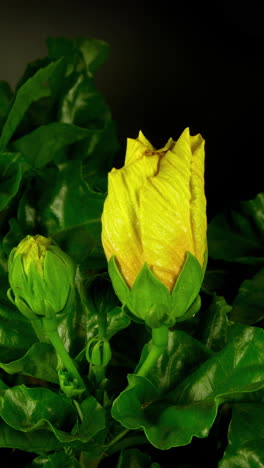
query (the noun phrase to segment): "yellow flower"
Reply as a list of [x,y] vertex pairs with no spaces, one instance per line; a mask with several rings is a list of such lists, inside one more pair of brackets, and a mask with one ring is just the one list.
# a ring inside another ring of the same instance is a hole
[[125,165],[120,169],[114,169],[109,173],[108,184],[108,195],[105,202],[102,218],[102,242],[107,259],[115,256],[116,262],[127,284],[132,287],[145,263],[152,272],[171,292],[183,267],[188,251],[197,258],[202,268],[204,267],[206,246],[206,200],[204,192],[204,141],[201,135],[191,136],[187,127],[177,141],[170,139],[163,148],[156,150],[140,131],[137,139],[128,139]]

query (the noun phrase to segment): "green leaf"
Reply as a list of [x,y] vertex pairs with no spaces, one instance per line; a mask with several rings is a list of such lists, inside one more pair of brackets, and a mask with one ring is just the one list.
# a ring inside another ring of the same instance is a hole
[[117,140],[115,123],[112,121],[108,121],[102,130],[94,130],[91,134],[91,138],[79,142],[74,145],[73,154],[73,158],[77,159],[81,156],[83,160],[83,176],[92,188],[98,191],[105,192],[107,191],[107,174],[111,169],[113,164],[113,160],[119,148],[119,144]]
[[86,442],[105,427],[105,415],[104,410],[94,397],[90,396],[79,405],[76,401],[78,408],[78,413],[82,419],[79,423],[77,419],[77,410],[75,409],[72,401],[45,388],[29,388],[24,385],[20,385],[5,390],[1,390],[0,395],[0,415],[7,424],[14,429],[25,432],[38,431],[42,429],[53,432],[59,441],[65,443],[69,443],[77,441]]
[[50,95],[50,90],[47,84],[47,82],[61,65],[61,59],[37,71],[35,75],[27,80],[19,89],[17,93],[12,107],[2,130],[2,133],[0,139],[0,152],[4,150],[15,131],[18,125],[31,104],[33,102],[43,97]]
[[76,419],[76,412],[70,400],[59,395],[45,388],[29,388],[24,385],[20,385],[1,391],[0,404],[0,414],[3,420],[14,429],[25,432],[51,428],[56,435],[56,429],[60,429],[60,433],[64,430],[67,432],[71,430]]
[[130,320],[128,319],[119,305],[119,301],[115,295],[110,279],[105,275],[96,275],[96,276],[84,282],[83,289],[83,300],[87,308],[85,316],[85,320],[86,326],[85,326],[87,341],[94,337],[98,336],[100,331],[100,336],[104,335],[108,340],[121,330],[125,328],[130,324]]
[[2,242],[2,246],[3,250],[7,256],[8,256],[13,248],[17,246],[20,241],[28,234],[31,232],[29,230],[25,231],[21,225],[19,224],[15,218],[10,218],[8,222],[9,224],[9,230],[5,236],[4,237]]
[[85,129],[73,125],[60,122],[54,122],[47,125],[41,126],[12,143],[15,150],[21,152],[28,163],[34,168],[41,168],[51,161],[55,160],[57,155],[62,153],[65,155],[70,145],[82,139],[87,138],[89,132]]
[[22,171],[20,161],[20,156],[15,153],[0,153],[0,211],[3,210],[17,193],[19,188],[22,177]]
[[0,366],[3,370],[9,374],[21,374],[30,376],[46,381],[54,383],[58,383],[58,377],[56,369],[57,367],[57,357],[55,352],[53,348],[50,344],[46,343],[34,343],[26,353],[26,354],[17,360],[6,363],[0,362]]
[[58,440],[53,433],[44,430],[40,430],[33,432],[21,432],[20,430],[16,430],[11,427],[2,420],[0,420],[0,447],[7,448],[12,448],[30,452],[41,453],[49,452],[63,448],[62,445]]
[[117,468],[150,468],[151,458],[150,456],[135,448],[133,449],[126,449],[121,451],[116,467]]
[[228,315],[232,308],[228,305],[223,297],[218,296],[214,296],[211,304],[210,305],[204,320],[200,327],[202,331],[202,341],[205,345],[205,346],[213,351],[219,351],[226,345],[227,341],[228,325]]
[[55,60],[62,56],[64,56],[68,64],[68,70],[77,69],[81,71],[85,70],[88,75],[93,74],[96,70],[105,60],[108,54],[108,45],[103,41],[91,38],[77,38],[75,39],[63,38],[57,37],[59,38],[49,38],[47,41],[50,60]]
[[33,462],[31,466],[32,468],[36,467],[51,468],[61,468],[63,465],[63,468],[81,468],[81,466],[77,460],[74,456],[74,455],[63,451],[59,451],[44,457],[41,456],[36,458]]
[[11,99],[12,99],[12,91],[9,85],[6,81],[0,81],[0,130],[2,126],[8,112]]
[[197,368],[200,361],[196,362],[196,370],[189,367],[197,356],[197,345],[189,336],[187,341],[185,334],[181,335],[182,345],[182,352],[179,357],[183,355],[187,363],[188,378],[186,376],[185,361],[182,362],[179,376],[177,360],[174,355],[179,347],[180,336],[178,332],[174,332],[178,338],[178,343],[174,345],[169,355],[163,354],[147,378],[135,375],[129,375],[129,385],[114,402],[112,409],[112,416],[124,426],[129,429],[137,429],[142,428],[150,442],[159,449],[165,449],[188,444],[193,436],[200,437],[206,437],[216,417],[218,406],[233,394],[254,391],[264,387],[264,370],[263,366],[264,350],[263,330],[238,325],[234,325],[229,329],[227,346],[207,360]]
[[87,77],[85,74],[77,74],[74,83],[67,91],[62,99],[61,108],[59,119],[62,122],[70,124],[74,124],[82,127],[94,129],[100,129],[104,128],[105,124],[111,117],[110,112],[103,98],[97,90],[92,78]]
[[[15,312],[13,320],[10,314],[10,320],[0,317],[0,357],[1,361],[5,363],[13,360],[20,359],[28,350],[36,340],[36,337],[30,324],[28,321],[17,320],[17,315]],[[12,308],[11,313],[12,315]]]
[[263,468],[263,458],[264,452],[263,448],[264,434],[264,407],[263,403],[259,404],[255,403],[251,404],[247,404],[246,403],[233,405],[232,414],[232,419],[229,430],[228,435],[229,442],[223,458],[220,462],[219,468]]
[[264,268],[262,268],[253,278],[245,280],[240,286],[238,294],[234,300],[232,306],[232,311],[230,315],[230,319],[236,322],[247,324],[253,324],[263,319],[264,317]]
[[77,422],[75,426],[72,431],[72,435],[79,440],[86,442],[92,439],[96,434],[104,429],[106,424],[105,411],[102,406],[98,403],[94,397],[91,396],[82,401],[80,405],[76,403],[78,407],[78,411],[81,416],[81,423]]
[[224,213],[217,215],[210,223],[208,229],[208,237],[209,255],[214,259],[218,259],[237,262],[255,264],[264,264],[264,250],[263,246],[264,234],[264,193],[259,193],[255,199],[244,202],[240,202],[234,209],[229,209]]
[[103,256],[103,251],[101,245],[101,216],[105,195],[92,191],[81,175],[81,168],[80,161],[72,161],[62,166],[48,204],[45,205],[46,200],[39,200],[39,211],[42,215],[42,224],[47,228],[47,234],[60,244],[60,247],[68,253],[75,261],[78,264],[84,265],[89,264],[89,259],[93,254],[94,250],[100,248]]

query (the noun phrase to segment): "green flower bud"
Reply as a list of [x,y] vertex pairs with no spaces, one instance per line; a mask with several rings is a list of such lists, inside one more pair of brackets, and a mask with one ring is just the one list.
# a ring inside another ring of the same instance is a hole
[[59,369],[58,374],[60,386],[62,390],[68,398],[77,398],[81,396],[85,390],[85,387],[80,387],[77,379],[72,377],[68,371],[60,370]]
[[31,236],[29,235],[19,243],[17,247],[13,248],[9,257],[8,267],[10,288],[8,295],[9,299],[17,306],[21,313],[30,319],[36,318],[35,314],[41,316],[49,317],[63,310],[67,303],[74,286],[75,270],[75,266],[70,257],[54,244],[52,240],[39,235]]
[[105,367],[107,366],[111,359],[111,349],[108,340],[104,339],[97,338],[94,338],[90,339],[87,345],[86,352],[86,358],[89,363],[96,366]]

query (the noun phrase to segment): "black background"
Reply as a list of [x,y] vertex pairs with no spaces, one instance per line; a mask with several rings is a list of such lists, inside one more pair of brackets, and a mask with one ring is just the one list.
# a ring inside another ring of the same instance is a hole
[[193,133],[201,132],[206,140],[206,188],[209,218],[233,199],[248,199],[263,189],[263,173],[261,167],[263,156],[263,114],[264,92],[263,41],[263,8],[253,4],[237,5],[229,1],[215,2],[214,6],[205,6],[205,2],[159,2],[156,6],[151,2],[84,2],[77,0],[70,2],[55,1],[37,2],[22,2],[13,0],[11,6],[1,5],[0,24],[0,79],[6,79],[14,85],[22,73],[27,62],[46,55],[46,38],[52,36],[76,37],[81,36],[103,39],[111,45],[109,59],[96,74],[96,83],[109,105],[117,125],[122,161],[127,137],[135,138],[140,128],[156,147],[161,147],[171,135],[175,140],[187,125]]
[[70,2],[55,1],[37,2],[13,0],[9,7],[1,2],[0,15],[0,79],[9,81],[14,87],[28,62],[46,55],[45,40],[49,37],[61,36],[70,37],[96,37],[109,43],[111,48],[109,58],[96,75],[97,86],[106,99],[117,125],[119,139],[121,146],[120,161],[125,151],[126,137],[136,138],[140,128],[147,138],[157,147],[162,147],[170,136],[176,139],[187,125],[193,134],[200,132],[206,140],[206,189],[209,219],[232,200],[253,198],[263,187],[263,114],[264,92],[263,41],[263,8],[247,2],[243,5],[229,1],[215,2],[213,6],[205,6],[205,2],[174,2],[160,1],[156,6],[151,2],[82,2],[77,0]]

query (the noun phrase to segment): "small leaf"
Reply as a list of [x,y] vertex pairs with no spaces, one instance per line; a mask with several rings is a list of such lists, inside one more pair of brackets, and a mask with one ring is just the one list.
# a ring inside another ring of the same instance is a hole
[[228,315],[232,308],[232,307],[227,304],[224,298],[219,296],[215,296],[208,310],[204,320],[200,327],[203,331],[202,336],[202,341],[205,345],[205,346],[213,351],[219,351],[225,346],[227,341],[228,324]]
[[61,153],[67,154],[68,146],[87,137],[90,133],[85,129],[73,125],[60,122],[54,122],[47,125],[41,126],[12,143],[15,150],[21,152],[27,162],[34,168],[40,168],[44,166],[55,159],[57,155]]
[[33,344],[36,340],[35,334],[29,322],[24,320],[17,320],[17,315],[16,310],[13,316],[11,307],[10,310],[10,315],[9,319],[0,318],[0,360],[5,363],[15,360],[20,359],[28,350]]
[[220,461],[219,468],[263,468],[263,451],[264,429],[264,408],[263,403],[259,404],[255,403],[249,404],[244,403],[242,404],[234,404],[232,411],[232,419],[228,434],[229,443],[222,460]]
[[[97,193],[92,191],[82,178],[81,171],[80,161],[73,161],[64,165],[57,180],[56,187],[53,188],[53,196],[48,206],[43,207],[43,222],[46,224],[49,234],[62,245],[64,250],[75,259],[76,263],[79,263],[87,257],[92,248],[100,243],[101,231],[101,216],[104,199],[104,194]],[[40,200],[39,207],[41,208],[42,204],[42,200]]]
[[253,324],[263,319],[264,317],[264,268],[262,268],[253,278],[245,280],[240,286],[238,294],[234,300],[232,307],[232,311],[230,315],[230,319],[236,322],[247,324]]
[[51,468],[81,468],[81,466],[73,454],[70,454],[64,451],[60,451],[50,454],[44,458],[40,456],[35,459],[32,464],[32,468],[36,467]]
[[13,93],[8,83],[4,81],[0,81],[0,130],[9,110],[10,101],[11,101]]
[[50,91],[46,83],[56,71],[57,67],[59,67],[61,63],[61,59],[37,71],[35,75],[27,80],[19,89],[17,93],[12,107],[2,130],[2,133],[0,139],[0,152],[4,150],[15,131],[17,127],[31,103],[45,96],[50,96]]
[[264,234],[264,193],[259,193],[255,199],[244,202],[240,202],[234,209],[229,209],[224,213],[216,216],[209,225],[208,230],[208,236],[209,254],[212,258],[251,264],[264,264],[264,250],[263,246]]
[[151,458],[150,456],[135,448],[136,449],[126,449],[121,451],[117,464],[116,468],[150,468]]
[[17,193],[19,188],[22,177],[22,170],[20,162],[20,156],[15,153],[0,153],[0,211],[3,210]]
[[89,75],[95,72],[98,67],[104,62],[108,54],[108,45],[103,41],[91,38],[82,38],[72,39],[59,37],[57,38],[49,38],[47,41],[49,53],[49,57],[53,60],[55,60],[62,56],[66,58],[68,64],[69,70],[71,70],[79,65],[79,70],[82,70],[80,63]]
[[1,392],[0,403],[0,414],[3,420],[14,429],[25,432],[50,428],[56,433],[56,429],[70,431],[76,419],[76,412],[70,400],[59,395],[45,388],[29,388],[24,385],[19,385]]
[[46,343],[34,343],[26,353],[26,354],[17,360],[6,363],[0,362],[0,366],[3,370],[9,374],[21,374],[31,376],[45,381],[54,383],[58,383],[58,377],[56,369],[57,367],[57,357],[55,352],[53,348],[50,344]]
[[2,420],[0,420],[0,447],[5,448],[11,448],[26,451],[40,453],[50,452],[56,450],[60,450],[62,447],[62,445],[51,431],[40,430],[33,432],[22,432],[11,427]]

